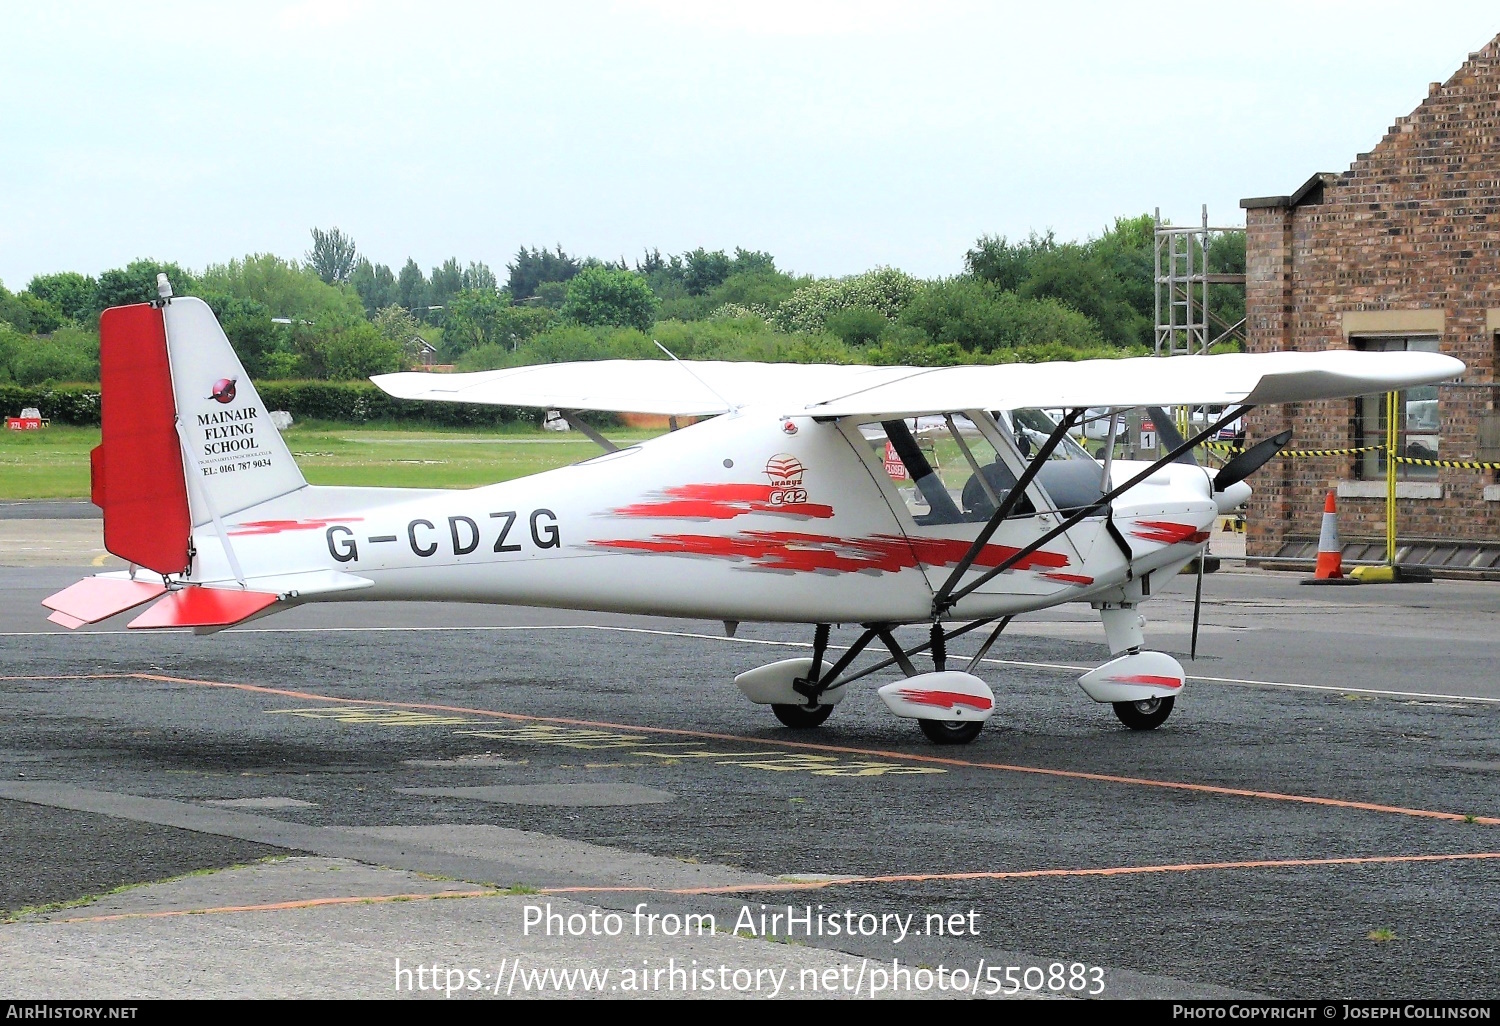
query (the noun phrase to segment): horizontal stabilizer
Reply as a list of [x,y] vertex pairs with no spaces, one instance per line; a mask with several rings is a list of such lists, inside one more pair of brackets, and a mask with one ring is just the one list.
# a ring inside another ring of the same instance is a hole
[[150,629],[192,627],[221,627],[233,625],[252,616],[279,600],[277,594],[193,586],[173,592],[129,623],[129,629]]
[[75,629],[86,624],[88,622],[59,611],[53,611],[47,619],[52,622],[71,630]]
[[[82,580],[42,600],[44,606],[55,611],[49,619],[71,629],[86,624],[92,624],[145,603],[165,593],[166,589],[161,583],[115,578],[91,577]],[[58,614],[66,619],[59,619]]]
[[[317,570],[305,572],[250,577],[245,580],[245,588],[257,592],[269,593],[283,599],[293,599],[370,588],[376,583],[368,578],[333,570]],[[239,590],[237,586],[223,585],[208,585],[212,587]]]

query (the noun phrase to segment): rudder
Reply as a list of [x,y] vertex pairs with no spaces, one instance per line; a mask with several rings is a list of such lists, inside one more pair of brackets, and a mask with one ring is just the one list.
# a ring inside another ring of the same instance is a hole
[[182,448],[176,430],[176,410],[162,310],[154,305],[142,304],[105,310],[100,321],[101,445],[91,453],[92,499],[103,511],[105,548],[119,557],[162,574],[183,572],[190,564],[191,518],[184,474]]

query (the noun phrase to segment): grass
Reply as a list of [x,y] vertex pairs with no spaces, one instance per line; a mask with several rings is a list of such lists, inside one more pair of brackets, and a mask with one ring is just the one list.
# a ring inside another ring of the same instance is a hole
[[[551,433],[520,425],[495,430],[424,428],[402,425],[346,425],[324,422],[295,423],[283,436],[310,484],[434,488],[466,488],[506,481],[588,459],[601,453],[597,445],[574,433]],[[101,440],[98,428],[53,426],[41,431],[0,433],[0,501],[88,497],[89,493],[89,451]],[[612,429],[603,432],[612,440],[623,443],[647,439],[658,433],[650,430]]]
[[8,925],[24,918],[77,908],[92,904],[107,897],[158,884],[167,884],[196,877],[210,876],[229,871],[249,868],[288,860],[288,856],[272,855],[247,863],[237,863],[221,867],[208,867],[164,878],[124,884],[96,894],[85,895],[72,899],[25,907],[7,912],[0,912],[0,925]]

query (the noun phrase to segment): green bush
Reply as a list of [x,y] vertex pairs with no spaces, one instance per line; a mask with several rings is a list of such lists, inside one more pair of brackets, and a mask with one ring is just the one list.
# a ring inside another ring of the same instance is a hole
[[918,291],[901,315],[901,323],[920,330],[936,343],[954,343],[972,354],[1051,344],[1074,350],[1103,349],[1105,342],[1093,320],[1052,299],[1027,299],[972,278],[955,278],[928,284]]
[[0,412],[7,416],[19,416],[22,409],[32,407],[39,409],[43,417],[60,424],[81,425],[98,425],[100,421],[100,393],[98,385],[80,384],[49,386],[25,386],[10,384],[0,384]]
[[786,332],[816,332],[824,330],[828,316],[837,311],[860,307],[870,308],[889,318],[897,316],[922,287],[919,280],[894,268],[882,267],[856,276],[816,281],[799,289],[783,300],[772,318],[773,326]]
[[34,385],[62,381],[89,381],[98,377],[99,350],[97,336],[70,324],[60,328],[49,336],[23,335],[7,327],[0,327],[0,380],[8,379],[22,385]]
[[830,314],[826,319],[826,331],[851,345],[863,345],[876,341],[887,329],[890,323],[884,314],[872,308],[860,306],[838,311]]
[[646,332],[654,322],[658,304],[645,279],[633,272],[602,267],[591,267],[583,270],[568,282],[565,300],[560,311],[563,317],[586,326],[627,326]]

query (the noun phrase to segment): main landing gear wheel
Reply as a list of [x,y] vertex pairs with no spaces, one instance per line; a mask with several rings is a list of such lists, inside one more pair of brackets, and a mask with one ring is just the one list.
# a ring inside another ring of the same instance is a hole
[[1132,702],[1113,702],[1114,712],[1120,721],[1132,730],[1148,730],[1157,728],[1169,718],[1175,703],[1175,697],[1154,697],[1149,699]]
[[822,705],[812,708],[791,704],[773,704],[771,708],[777,719],[787,727],[795,729],[811,729],[819,726],[827,720],[833,711],[833,705]]
[[978,736],[984,725],[984,721],[947,721],[928,719],[919,719],[918,723],[925,736],[935,744],[944,745],[966,744],[971,742]]

